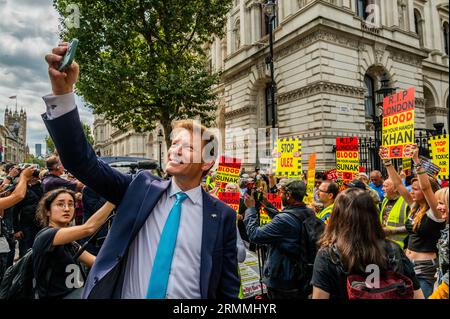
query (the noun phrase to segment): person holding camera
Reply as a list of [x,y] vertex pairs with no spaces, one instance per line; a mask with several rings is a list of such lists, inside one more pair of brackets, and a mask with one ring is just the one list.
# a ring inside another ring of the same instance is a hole
[[71,181],[64,179],[60,176],[64,174],[64,167],[61,162],[58,156],[52,155],[46,161],[46,166],[48,170],[48,174],[43,178],[42,185],[44,194],[52,190],[60,188],[64,188],[69,189],[75,192],[83,188],[83,184],[78,181]]
[[41,183],[36,170],[28,183],[27,191],[24,199],[14,206],[13,222],[14,234],[15,239],[18,240],[19,246],[19,257],[24,256],[28,249],[32,247],[34,239],[40,228],[36,219],[36,210],[39,202],[43,194]]
[[[267,287],[268,297],[271,299],[307,299],[307,292],[302,288],[308,284],[300,272],[296,260],[302,260],[307,258],[300,255],[301,234],[299,229],[307,218],[311,217],[315,218],[312,210],[307,207],[303,200],[306,195],[306,183],[295,179],[284,180],[279,189],[284,209],[273,217],[272,221],[260,227],[258,224],[256,204],[253,194],[245,194],[246,215],[244,221],[250,241],[259,245],[267,245],[268,248],[266,262],[264,263],[263,280]],[[299,278],[303,278],[300,282]]]
[[[28,182],[31,178],[34,170],[31,166],[21,171],[19,181],[17,185],[9,184],[11,186],[7,186],[7,190],[0,193],[0,217],[0,282],[6,269],[12,262],[9,257],[13,247],[14,239],[11,237],[12,219],[9,224],[4,218],[5,216],[5,210],[20,202],[25,196]],[[8,175],[7,178],[11,183],[15,178],[15,174],[19,174],[19,170],[15,169],[9,171],[14,175]],[[13,216],[9,214],[11,218]]]

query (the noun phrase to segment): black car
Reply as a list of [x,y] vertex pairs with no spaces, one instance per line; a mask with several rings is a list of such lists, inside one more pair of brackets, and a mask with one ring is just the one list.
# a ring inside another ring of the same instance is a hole
[[163,172],[159,164],[156,160],[142,157],[119,156],[105,157],[98,157],[110,166],[119,171],[125,173],[129,173],[134,174],[143,169],[146,170],[150,170],[153,175],[163,177]]

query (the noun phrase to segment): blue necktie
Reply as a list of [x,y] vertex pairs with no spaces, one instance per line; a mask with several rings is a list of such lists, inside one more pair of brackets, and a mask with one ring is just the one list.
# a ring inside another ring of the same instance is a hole
[[174,250],[176,243],[181,213],[181,207],[182,203],[188,196],[184,193],[179,193],[175,194],[176,198],[175,204],[170,211],[164,226],[158,246],[151,274],[146,297],[148,299],[165,299],[167,287]]

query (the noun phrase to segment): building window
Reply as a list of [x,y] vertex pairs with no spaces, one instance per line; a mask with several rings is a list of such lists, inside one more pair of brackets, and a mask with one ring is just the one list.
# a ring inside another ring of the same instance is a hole
[[234,45],[233,52],[238,50],[239,49],[241,44],[240,31],[240,21],[238,18],[235,23],[235,25],[233,29],[233,35]]
[[446,55],[449,55],[449,24],[448,22],[444,22],[443,27],[444,45],[444,51]]
[[[272,124],[272,101],[271,88],[271,84],[269,83],[268,82],[265,88],[265,110],[266,126],[271,126]],[[275,124],[276,122],[276,109],[275,111]]]
[[414,18],[415,32],[419,37],[419,42],[421,47],[423,47],[423,31],[422,27],[423,23],[422,18],[420,12],[416,9],[414,9]]
[[367,18],[366,7],[368,5],[367,0],[356,0],[356,12],[357,16],[361,17],[361,18],[365,19]]
[[366,75],[364,78],[364,82],[365,90],[366,90],[364,99],[365,111],[366,118],[370,118],[373,119],[375,115],[375,102],[374,85],[374,81],[370,76]]

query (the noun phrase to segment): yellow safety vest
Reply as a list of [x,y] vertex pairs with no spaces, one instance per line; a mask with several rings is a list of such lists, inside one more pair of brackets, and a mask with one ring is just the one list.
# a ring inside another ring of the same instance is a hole
[[315,216],[320,219],[324,222],[324,224],[328,224],[329,219],[331,215],[334,204],[331,204],[325,208]]
[[[408,206],[404,199],[400,196],[392,208],[389,214],[386,225],[387,228],[394,228],[403,227],[407,218],[407,210]],[[404,244],[404,240],[408,234],[397,234],[389,236],[389,240],[390,239],[400,245],[403,250]],[[389,200],[385,197],[382,203],[380,213],[380,220],[383,225],[383,217],[384,211],[388,201]]]

